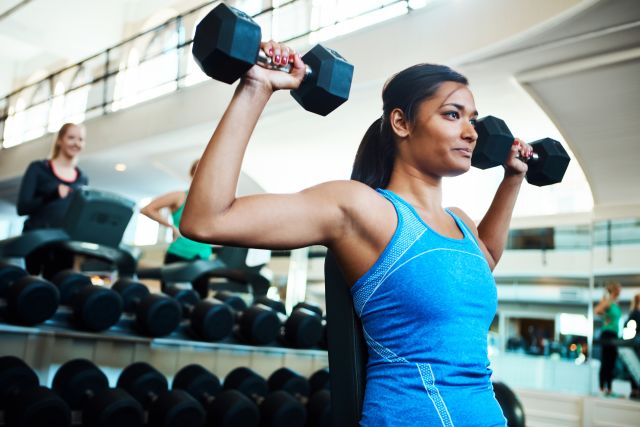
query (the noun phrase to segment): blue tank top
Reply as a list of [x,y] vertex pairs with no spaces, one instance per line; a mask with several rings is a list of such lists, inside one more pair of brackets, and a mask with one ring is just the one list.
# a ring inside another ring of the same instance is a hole
[[367,379],[361,426],[506,426],[506,421],[493,393],[487,350],[487,334],[497,308],[497,295],[495,282],[487,262],[475,238],[462,220],[447,210],[465,236],[461,239],[448,238],[436,232],[423,222],[413,207],[390,190],[377,190],[394,205],[398,219],[396,231],[377,261],[351,288],[355,311],[361,320],[368,349]]

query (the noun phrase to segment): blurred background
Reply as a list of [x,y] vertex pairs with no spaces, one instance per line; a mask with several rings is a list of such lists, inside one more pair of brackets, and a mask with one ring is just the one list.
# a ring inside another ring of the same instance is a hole
[[[506,252],[495,272],[500,304],[487,340],[495,378],[515,389],[524,401],[529,425],[592,425],[595,410],[585,398],[598,395],[599,346],[594,344],[603,322],[593,311],[608,282],[620,283],[621,322],[626,321],[633,296],[640,292],[640,119],[640,3],[636,0],[241,0],[224,2],[254,16],[262,29],[262,38],[285,41],[303,52],[319,42],[337,51],[356,67],[349,101],[325,118],[304,112],[286,93],[277,93],[258,123],[244,161],[237,193],[293,192],[327,180],[348,179],[356,149],[368,125],[381,114],[380,94],[385,80],[397,71],[418,62],[445,63],[468,77],[480,115],[495,115],[505,120],[514,134],[529,142],[549,136],[561,142],[573,158],[562,183],[547,187],[523,186],[516,206]],[[199,158],[235,87],[211,80],[199,70],[190,52],[195,26],[217,3],[194,0],[0,0],[0,240],[19,235],[24,219],[16,214],[17,194],[24,171],[31,160],[47,157],[55,133],[64,122],[84,123],[88,142],[79,163],[94,188],[111,191],[134,201],[138,209],[163,192],[188,189],[190,162]],[[304,299],[324,307],[323,246],[273,252],[263,271],[272,288],[269,294],[290,304]],[[445,183],[446,205],[461,207],[477,222],[483,217],[502,175],[496,169],[475,170]],[[172,238],[171,230],[136,213],[129,223],[122,241],[140,250],[140,266],[158,266]],[[613,387],[616,398],[632,405],[629,369],[620,360]],[[624,324],[624,338],[633,338],[636,329]]]

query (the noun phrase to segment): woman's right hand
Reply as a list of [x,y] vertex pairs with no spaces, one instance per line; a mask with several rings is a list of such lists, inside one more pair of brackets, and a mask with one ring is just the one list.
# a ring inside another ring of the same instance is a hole
[[261,43],[261,49],[272,61],[274,65],[284,66],[288,63],[293,65],[289,73],[277,70],[270,70],[259,65],[254,65],[243,77],[242,82],[246,85],[257,87],[272,92],[282,89],[286,89],[290,90],[298,88],[305,76],[306,67],[299,54],[289,47],[283,44],[271,41]]

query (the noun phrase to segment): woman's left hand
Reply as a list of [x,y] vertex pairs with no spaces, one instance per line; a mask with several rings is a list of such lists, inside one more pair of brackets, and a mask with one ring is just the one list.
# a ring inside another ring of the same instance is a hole
[[524,176],[529,168],[525,162],[532,156],[533,152],[532,147],[519,138],[515,138],[511,148],[511,151],[504,164],[505,172],[506,175],[519,175]]

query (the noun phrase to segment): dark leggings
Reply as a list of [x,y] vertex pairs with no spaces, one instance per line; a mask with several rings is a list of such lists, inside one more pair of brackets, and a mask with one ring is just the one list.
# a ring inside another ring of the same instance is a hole
[[[164,261],[164,265],[166,265],[179,262],[187,262],[195,260],[186,258],[167,252],[165,254]],[[194,259],[198,259],[200,258],[196,258]]]
[[600,339],[602,343],[601,364],[599,374],[599,384],[601,390],[607,390],[611,391],[615,364],[617,358],[618,352],[616,347],[607,343],[610,340],[617,339],[617,334],[611,331],[603,331],[600,336]]

